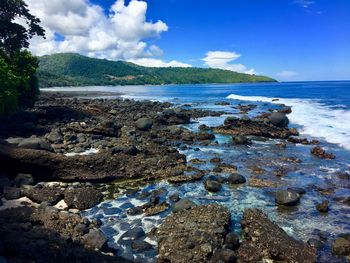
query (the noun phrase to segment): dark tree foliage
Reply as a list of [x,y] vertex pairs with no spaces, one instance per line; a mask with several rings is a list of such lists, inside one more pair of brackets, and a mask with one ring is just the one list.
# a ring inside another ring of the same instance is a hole
[[29,52],[22,49],[29,48],[29,40],[35,35],[44,37],[44,29],[39,25],[40,20],[29,13],[26,3],[22,0],[0,0],[0,115],[13,113],[17,110],[18,106],[23,107],[32,106],[39,92],[37,79],[35,74],[38,66],[38,60]]

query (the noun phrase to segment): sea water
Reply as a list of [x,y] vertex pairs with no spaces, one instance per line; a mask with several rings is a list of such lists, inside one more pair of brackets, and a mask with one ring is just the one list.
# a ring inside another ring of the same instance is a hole
[[[280,140],[271,139],[263,140],[254,140],[251,146],[234,146],[229,136],[215,134],[218,145],[212,146],[193,145],[181,153],[186,154],[188,162],[196,158],[207,161],[197,168],[210,170],[216,166],[208,162],[212,157],[220,157],[224,163],[237,165],[239,173],[245,176],[248,181],[253,175],[250,166],[258,166],[266,171],[259,177],[272,181],[278,185],[276,188],[261,188],[251,187],[247,184],[236,186],[223,185],[221,192],[213,194],[206,191],[202,181],[177,185],[173,185],[163,181],[137,188],[133,191],[122,192],[118,198],[104,202],[82,213],[87,217],[101,219],[104,223],[102,229],[108,236],[112,245],[119,249],[120,255],[135,259],[129,248],[120,241],[120,237],[131,227],[142,227],[146,233],[160,224],[170,211],[152,217],[132,216],[125,214],[128,208],[144,204],[149,200],[140,198],[140,193],[161,188],[167,189],[160,198],[165,201],[172,193],[179,193],[181,198],[189,198],[199,204],[216,203],[226,206],[231,211],[233,222],[232,227],[235,231],[240,232],[240,219],[245,208],[250,207],[260,208],[289,234],[304,241],[316,236],[318,229],[329,232],[332,238],[339,234],[350,232],[350,207],[333,199],[350,197],[350,181],[339,178],[338,173],[350,173],[350,82],[307,82],[207,85],[134,86],[108,87],[50,88],[55,91],[61,90],[121,92],[123,98],[142,100],[154,100],[172,102],[177,106],[224,111],[226,115],[219,117],[208,117],[197,119],[185,127],[193,131],[198,131],[198,126],[204,124],[211,126],[221,125],[227,116],[242,116],[235,107],[239,104],[257,104],[256,108],[248,113],[252,117],[283,104],[292,107],[292,112],[289,116],[291,127],[295,127],[300,131],[301,137],[320,140],[322,148],[337,155],[335,160],[324,160],[313,157],[310,153],[311,146],[288,143],[284,150],[275,146]],[[273,192],[277,189],[285,189],[289,187],[303,187],[306,191],[299,205],[291,209],[281,209],[275,205]],[[330,200],[330,210],[328,214],[322,215],[316,210],[315,205],[324,200]],[[278,178],[273,175],[275,167],[287,168],[288,175]],[[136,259],[151,262],[153,254],[141,254]],[[329,196],[316,191],[316,187],[334,190]],[[302,163],[294,164],[286,161],[287,156],[300,159]],[[230,103],[225,106],[215,105],[223,101]]]

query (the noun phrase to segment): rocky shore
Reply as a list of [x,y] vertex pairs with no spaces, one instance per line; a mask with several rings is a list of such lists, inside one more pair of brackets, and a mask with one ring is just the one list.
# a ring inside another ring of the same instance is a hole
[[[232,135],[232,145],[249,145],[258,137],[264,139],[268,138],[281,139],[278,149],[283,149],[287,142],[308,145],[316,145],[320,143],[298,137],[298,130],[288,127],[289,121],[287,115],[292,110],[282,104],[279,111],[264,113],[252,119],[246,115],[256,105],[239,105],[242,117],[228,117],[222,126],[216,127],[201,126],[199,132],[193,132],[180,126],[201,117],[221,116],[223,112],[175,107],[169,103],[120,99],[103,99],[77,98],[77,94],[43,93],[34,108],[9,117],[0,117],[0,262],[132,262],[131,258],[122,258],[105,233],[105,226],[99,218],[89,219],[80,213],[130,190],[127,186],[135,186],[163,180],[176,186],[202,180],[206,190],[212,194],[220,191],[223,185],[236,186],[246,184],[253,187],[275,189],[279,185],[263,176],[268,172],[255,163],[250,166],[255,177],[245,178],[234,164],[223,163],[219,157],[209,161],[216,166],[212,171],[202,170],[196,166],[204,161],[194,159],[190,161],[179,151],[193,145],[209,146],[217,144],[214,133]],[[151,257],[159,262],[268,262],[315,262],[320,259],[317,249],[327,243],[331,250],[330,254],[337,255],[340,261],[350,256],[350,235],[340,236],[330,242],[322,240],[311,240],[306,244],[291,237],[259,209],[245,209],[241,223],[241,232],[235,232],[230,212],[227,208],[214,202],[205,205],[201,205],[175,194],[163,199],[166,189],[159,188],[152,191],[142,193],[140,199],[148,201],[143,204],[126,207],[127,215],[148,217],[168,212],[168,216],[159,226],[146,234],[143,229],[126,227],[125,233],[120,238],[122,245],[135,254],[153,249],[157,253]],[[305,193],[304,189],[276,189],[273,194],[277,206],[289,208],[298,204]],[[282,177],[300,161],[296,158],[286,158],[281,161],[289,164],[288,168],[273,166],[273,176]],[[309,154],[316,158],[335,159],[335,155],[327,152],[320,146],[315,146]],[[329,202],[317,204],[317,210],[327,214]],[[222,171],[229,176],[219,176]]]

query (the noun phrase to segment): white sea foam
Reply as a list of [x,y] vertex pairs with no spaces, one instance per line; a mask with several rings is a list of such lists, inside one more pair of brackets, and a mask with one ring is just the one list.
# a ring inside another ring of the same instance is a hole
[[100,151],[98,149],[92,148],[91,149],[84,151],[86,152],[78,153],[66,153],[65,156],[70,157],[78,155],[87,155],[96,154]]
[[350,150],[350,110],[334,109],[334,107],[325,105],[316,100],[300,99],[281,99],[273,101],[273,98],[257,96],[243,96],[232,94],[227,97],[227,98],[236,100],[249,101],[265,102],[277,104],[284,104],[292,107],[292,113],[288,116],[292,124],[302,125],[300,133],[306,135],[322,138],[331,143],[337,144],[349,150]]

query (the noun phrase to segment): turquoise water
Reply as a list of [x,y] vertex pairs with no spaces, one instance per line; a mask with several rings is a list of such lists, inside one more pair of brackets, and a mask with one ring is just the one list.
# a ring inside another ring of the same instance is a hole
[[[274,145],[280,140],[254,140],[251,146],[234,146],[230,137],[216,134],[215,140],[220,144],[209,146],[193,145],[184,151],[189,162],[195,158],[207,161],[198,168],[210,170],[215,166],[208,161],[214,157],[220,157],[224,163],[237,165],[239,173],[245,176],[248,180],[254,176],[250,168],[255,165],[262,168],[266,171],[258,177],[277,183],[277,187],[265,188],[250,187],[246,184],[234,187],[225,184],[220,192],[213,194],[209,193],[204,189],[203,182],[198,182],[179,185],[171,185],[164,181],[123,193],[114,200],[107,201],[83,213],[90,218],[99,218],[104,222],[103,229],[110,238],[110,244],[120,249],[120,254],[132,258],[130,249],[119,239],[128,227],[140,226],[147,232],[161,223],[170,211],[151,217],[126,215],[126,208],[144,204],[149,200],[138,197],[142,191],[150,191],[164,187],[167,191],[161,196],[164,200],[176,192],[200,204],[217,203],[225,205],[232,213],[233,223],[232,227],[238,232],[240,228],[239,222],[243,209],[249,207],[257,207],[263,210],[291,235],[304,241],[316,235],[315,228],[329,232],[332,238],[338,234],[350,232],[350,207],[335,199],[350,197],[350,181],[338,178],[338,173],[349,173],[350,161],[350,82],[300,82],[295,83],[216,85],[149,86],[68,88],[70,90],[90,90],[122,92],[124,98],[147,99],[173,102],[178,106],[186,104],[186,107],[220,110],[228,113],[222,117],[208,117],[195,120],[185,127],[196,132],[200,124],[211,126],[221,125],[226,117],[230,115],[240,116],[234,107],[240,104],[255,104],[259,106],[249,114],[253,116],[268,109],[277,107],[281,103],[291,106],[293,111],[289,116],[292,127],[297,127],[303,137],[320,140],[322,147],[336,155],[336,160],[321,160],[310,155],[311,146],[288,144],[286,149],[280,149]],[[298,206],[287,210],[278,208],[274,202],[274,191],[292,186],[305,188],[306,192]],[[320,215],[315,208],[315,204],[324,200],[329,200],[331,204],[329,214]],[[280,178],[273,173],[277,168],[283,168],[289,171],[287,175]],[[335,190],[329,195],[321,194],[316,187]],[[152,262],[151,255],[139,254],[138,259]],[[297,164],[287,161],[289,157],[298,158],[303,162]],[[214,104],[220,101],[230,102],[229,106],[218,106]],[[49,90],[62,90],[60,87]]]

